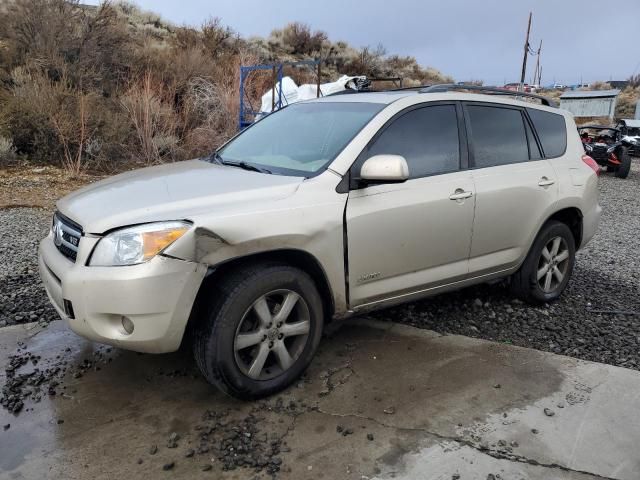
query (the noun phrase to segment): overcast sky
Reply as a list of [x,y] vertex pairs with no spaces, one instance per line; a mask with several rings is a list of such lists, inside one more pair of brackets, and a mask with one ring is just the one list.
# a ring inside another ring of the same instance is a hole
[[[556,82],[572,84],[584,81],[627,79],[631,74],[640,71],[640,44],[639,40],[640,0],[631,0],[610,3],[603,0],[370,0],[356,2],[345,0],[302,1],[282,0],[269,1],[259,0],[136,0],[142,8],[160,13],[165,19],[177,24],[199,25],[205,17],[216,16],[244,36],[267,36],[272,30],[292,21],[300,21],[327,32],[331,40],[344,40],[356,47],[383,44],[389,53],[415,56],[423,66],[433,66],[458,80],[483,79],[487,85],[519,80],[528,12],[533,11],[531,45],[537,49],[539,40],[543,40],[542,63],[544,84]],[[530,81],[535,65],[535,57],[530,57],[526,81]]]

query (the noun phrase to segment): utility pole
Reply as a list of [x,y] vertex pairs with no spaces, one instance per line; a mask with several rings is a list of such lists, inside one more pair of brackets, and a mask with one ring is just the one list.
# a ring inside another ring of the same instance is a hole
[[524,54],[522,68],[520,83],[520,87],[523,91],[524,89],[525,78],[526,72],[526,68],[527,60],[529,49],[529,40],[531,27],[532,17],[532,12],[530,12],[528,23],[527,32],[524,47]]
[[542,65],[540,65],[540,68],[538,74],[538,79],[537,83],[538,85],[542,86],[541,78],[542,74]]
[[532,78],[532,84],[535,84],[540,85],[540,81],[539,79],[541,67],[540,66],[540,59],[542,43],[542,40],[540,40],[539,49],[538,47],[537,54],[537,59],[536,64],[535,71]]

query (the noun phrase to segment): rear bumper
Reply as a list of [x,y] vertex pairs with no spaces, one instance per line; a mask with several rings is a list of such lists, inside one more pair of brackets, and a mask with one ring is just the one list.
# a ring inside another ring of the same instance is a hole
[[[178,349],[197,293],[206,272],[206,266],[191,262],[159,256],[144,264],[122,267],[86,267],[79,260],[75,264],[62,255],[55,246],[50,235],[39,244],[39,270],[49,298],[56,310],[74,332],[91,340],[131,350],[153,353],[169,352]],[[128,317],[134,325],[133,333],[128,334],[122,324],[122,316]],[[85,245],[91,240],[83,238]]]
[[590,203],[591,207],[588,211],[583,211],[582,228],[582,239],[579,248],[583,248],[593,237],[597,231],[601,219],[602,209],[597,199],[598,194],[596,189],[595,199]]

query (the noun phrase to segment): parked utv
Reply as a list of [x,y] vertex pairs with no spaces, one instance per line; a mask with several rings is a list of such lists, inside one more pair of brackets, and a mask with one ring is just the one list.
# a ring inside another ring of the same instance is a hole
[[607,171],[613,171],[616,177],[622,178],[626,178],[629,173],[631,165],[631,158],[629,152],[629,148],[633,145],[627,140],[622,138],[620,130],[612,127],[597,125],[586,125],[578,128],[579,133],[586,153],[596,161],[600,165],[606,168]]
[[640,119],[620,119],[616,125],[616,128],[620,129],[622,140],[629,142],[629,153],[631,157],[640,157]]

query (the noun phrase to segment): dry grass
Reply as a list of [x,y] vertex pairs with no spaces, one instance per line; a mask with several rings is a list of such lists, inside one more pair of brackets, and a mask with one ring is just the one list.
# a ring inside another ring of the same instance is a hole
[[98,180],[103,177],[92,175],[82,174],[71,177],[66,170],[56,167],[30,167],[26,165],[18,165],[7,168],[0,168],[0,208],[25,207],[37,207],[52,210],[57,199],[87,184]]

